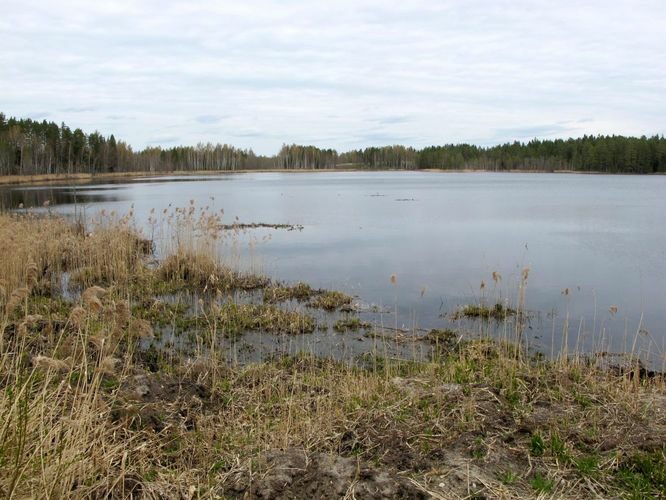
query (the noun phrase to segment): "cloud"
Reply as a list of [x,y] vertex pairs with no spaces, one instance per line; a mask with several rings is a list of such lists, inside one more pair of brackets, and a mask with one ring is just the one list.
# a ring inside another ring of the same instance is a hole
[[92,106],[72,106],[74,107],[69,107],[61,108],[59,111],[63,113],[83,113],[87,112],[94,111],[96,108]]
[[656,0],[607,2],[545,1],[417,0],[407,3],[391,0],[344,0],[325,2],[249,0],[243,3],[226,0],[87,2],[80,0],[36,0],[27,11],[18,0],[5,0],[0,26],[4,50],[0,52],[2,111],[20,117],[39,115],[77,128],[112,133],[138,148],[164,138],[193,145],[200,141],[228,142],[266,154],[274,153],[283,142],[311,143],[340,150],[382,143],[406,142],[415,146],[455,142],[493,143],[533,137],[555,137],[593,133],[642,134],[665,133],[666,100],[661,96],[666,85],[666,49],[661,28],[666,21],[666,3]]
[[266,134],[261,131],[245,130],[238,130],[240,131],[235,131],[231,133],[232,136],[240,138],[257,138],[264,137]]
[[172,145],[179,142],[180,137],[174,136],[161,136],[155,137],[150,139],[146,141],[146,144],[151,146],[160,145]]
[[407,123],[409,121],[409,117],[405,115],[393,115],[395,116],[390,116],[379,118],[375,120],[378,124],[387,125]]
[[107,115],[104,117],[108,120],[115,121],[131,121],[136,119],[136,117],[129,115],[109,114],[111,115]]
[[496,132],[494,139],[499,140],[517,140],[522,141],[534,138],[550,138],[554,136],[561,137],[573,132],[574,128],[565,124],[544,124],[540,125],[531,125],[520,127],[499,128]]
[[52,114],[51,112],[47,111],[39,111],[35,112],[30,112],[20,117],[22,118],[26,117],[35,120],[42,120],[47,118],[51,116]]
[[221,115],[200,115],[196,117],[195,116],[195,121],[201,124],[214,124],[219,122],[225,117]]

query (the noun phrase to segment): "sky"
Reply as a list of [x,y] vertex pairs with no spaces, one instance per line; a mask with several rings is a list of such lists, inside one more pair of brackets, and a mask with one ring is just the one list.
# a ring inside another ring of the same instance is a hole
[[373,145],[405,144],[417,147],[460,142],[488,145],[517,140],[576,137],[586,134],[666,134],[666,0],[551,1],[299,0],[196,0],[184,1],[154,0],[62,1],[0,0],[0,110],[7,115],[59,122],[122,139],[139,149],[148,146],[194,145],[199,142],[227,143],[263,154],[275,154],[283,143],[310,144],[342,151]]

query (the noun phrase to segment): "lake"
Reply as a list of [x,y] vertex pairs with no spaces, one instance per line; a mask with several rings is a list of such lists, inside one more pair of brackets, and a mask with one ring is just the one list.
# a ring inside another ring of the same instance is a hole
[[[666,339],[666,177],[554,174],[400,172],[312,172],[303,173],[243,173],[222,175],[145,178],[80,185],[0,187],[0,207],[40,207],[48,199],[51,210],[67,214],[78,212],[91,217],[103,209],[126,213],[133,207],[137,223],[146,226],[150,210],[188,206],[193,199],[197,207],[209,206],[210,210],[224,209],[225,222],[303,225],[302,230],[254,228],[238,235],[236,246],[241,265],[252,267],[280,280],[309,282],[313,286],[341,290],[357,296],[364,307],[392,312],[383,319],[398,328],[443,328],[451,325],[450,313],[466,304],[507,300],[515,305],[523,269],[530,269],[525,296],[529,316],[527,336],[531,345],[547,354],[558,352],[564,340],[582,350],[635,351],[653,365],[663,365]],[[464,326],[473,331],[485,328],[469,321]],[[501,274],[501,280],[493,280],[493,272]]]

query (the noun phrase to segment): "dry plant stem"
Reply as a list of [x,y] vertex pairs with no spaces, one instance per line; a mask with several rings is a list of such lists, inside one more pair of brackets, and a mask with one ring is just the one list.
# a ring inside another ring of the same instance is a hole
[[[57,217],[0,215],[0,415],[0,494],[5,497],[92,498],[167,498],[324,495],[361,498],[366,492],[383,490],[396,497],[466,498],[471,496],[583,498],[661,495],[666,471],[666,389],[663,377],[637,369],[643,325],[637,328],[631,351],[633,369],[620,372],[602,369],[577,352],[569,353],[565,334],[559,359],[551,361],[528,356],[523,332],[528,271],[523,271],[513,324],[503,316],[501,339],[466,340],[461,332],[430,332],[419,349],[412,343],[412,360],[391,358],[390,343],[409,337],[403,332],[383,336],[384,328],[372,331],[373,353],[360,360],[332,361],[304,353],[241,366],[225,362],[226,353],[242,348],[239,338],[248,328],[262,325],[261,335],[309,350],[306,316],[289,315],[275,303],[286,294],[306,294],[306,286],[278,290],[260,277],[242,272],[223,258],[234,237],[221,234],[219,214],[197,210],[194,205],[155,216],[155,242],[146,242],[128,218],[110,214],[100,217],[85,231]],[[180,324],[197,324],[194,351],[155,351],[153,338],[170,326],[176,343]],[[182,303],[164,303],[164,297],[177,292],[194,294],[194,318],[180,314]],[[242,304],[232,294],[257,286],[260,303]],[[62,299],[63,272],[74,278],[69,300]],[[347,297],[329,295],[323,304],[347,303]],[[152,265],[151,248],[160,258]]]

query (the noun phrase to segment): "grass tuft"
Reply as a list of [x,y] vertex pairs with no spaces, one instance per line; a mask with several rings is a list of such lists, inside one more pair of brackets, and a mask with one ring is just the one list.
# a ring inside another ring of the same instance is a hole
[[[346,355],[350,343],[341,338],[340,360],[313,356],[321,346],[306,335],[318,326],[304,304],[331,311],[352,307],[352,297],[336,292],[313,291],[307,284],[271,287],[264,276],[240,273],[220,252],[219,219],[187,208],[166,216],[164,244],[151,256],[144,239],[127,218],[106,219],[85,230],[58,217],[0,215],[0,438],[0,492],[7,497],[95,498],[156,497],[324,496],[334,488],[338,495],[361,498],[381,489],[389,497],[458,497],[659,498],[666,489],[666,385],[661,374],[637,377],[623,371],[605,370],[576,356],[551,360],[529,356],[518,340],[469,339],[458,331],[440,330],[390,336],[354,338],[353,343],[371,343],[377,347],[359,359]],[[296,355],[264,357],[237,335],[251,330],[276,352],[312,351]],[[229,360],[242,348],[255,355],[256,362],[241,366]],[[344,329],[367,326],[354,316],[336,325]],[[68,278],[79,274],[71,291],[65,288]]]

